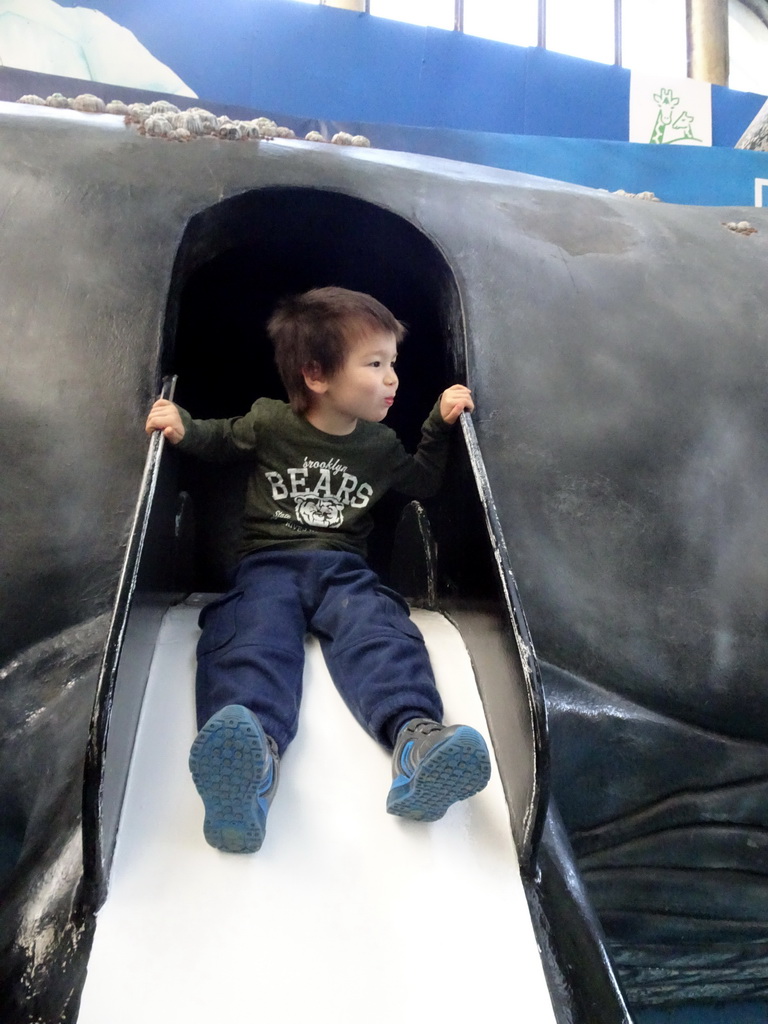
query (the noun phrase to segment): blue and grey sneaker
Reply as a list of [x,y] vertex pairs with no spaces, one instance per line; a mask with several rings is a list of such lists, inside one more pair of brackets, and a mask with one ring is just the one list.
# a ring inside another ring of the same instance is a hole
[[276,744],[264,731],[256,715],[244,706],[231,705],[223,708],[211,717],[197,735],[190,752],[189,765],[195,785],[205,805],[204,835],[207,842],[219,850],[235,853],[251,853],[259,850],[265,837],[266,817],[278,783],[279,763]]
[[452,804],[476,794],[487,785],[491,772],[489,752],[483,737],[475,730],[467,726],[446,727],[430,719],[412,719],[399,731],[393,754],[393,782],[387,797],[387,812],[413,820],[434,821],[442,817]]

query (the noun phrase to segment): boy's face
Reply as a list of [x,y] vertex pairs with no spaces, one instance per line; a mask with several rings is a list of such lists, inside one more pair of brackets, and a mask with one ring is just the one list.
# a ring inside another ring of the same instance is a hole
[[348,423],[351,429],[358,419],[374,422],[383,421],[393,403],[398,385],[398,378],[394,368],[397,355],[397,345],[394,335],[385,331],[368,333],[351,342],[342,368],[323,382],[323,392],[319,399],[320,405],[341,424]]

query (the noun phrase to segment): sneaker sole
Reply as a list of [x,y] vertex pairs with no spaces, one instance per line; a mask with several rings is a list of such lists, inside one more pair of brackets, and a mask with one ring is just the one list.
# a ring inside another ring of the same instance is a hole
[[412,777],[398,776],[393,783],[387,798],[387,813],[414,820],[435,821],[441,818],[452,804],[473,796],[487,785],[491,772],[490,757],[484,741],[476,731],[468,727],[462,727],[445,742],[434,747],[419,765]]
[[232,853],[251,853],[259,850],[265,837],[266,815],[259,805],[258,790],[270,750],[266,736],[257,719],[244,707],[233,705],[224,708],[208,721],[195,739],[190,752],[189,765],[193,780],[205,807],[204,837],[213,848]]

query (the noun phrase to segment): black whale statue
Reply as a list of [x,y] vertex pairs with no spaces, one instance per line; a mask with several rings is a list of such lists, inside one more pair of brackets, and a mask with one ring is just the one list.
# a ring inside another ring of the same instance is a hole
[[[751,233],[730,230],[745,211],[650,203],[530,176],[426,157],[294,141],[177,143],[142,136],[118,117],[26,112],[0,108],[0,351],[3,363],[1,561],[0,935],[3,1021],[73,1020],[88,928],[82,912],[81,792],[89,719],[145,462],[144,417],[163,372],[179,373],[179,398],[198,415],[230,415],[248,407],[254,384],[278,394],[262,322],[281,293],[330,282],[372,292],[408,323],[413,343],[403,349],[404,401],[392,424],[411,442],[439,382],[465,372],[477,400],[474,428],[541,671],[549,733],[540,714],[542,808],[549,787],[630,1005],[763,996],[768,992],[768,559],[768,418],[765,392],[768,334],[763,292],[768,263],[768,213],[750,210]],[[220,551],[200,554],[196,590],[216,589],[220,581]],[[541,853],[535,828],[523,835],[534,876]],[[467,480],[447,480],[448,498],[460,508]],[[447,567],[463,558],[456,527]]]

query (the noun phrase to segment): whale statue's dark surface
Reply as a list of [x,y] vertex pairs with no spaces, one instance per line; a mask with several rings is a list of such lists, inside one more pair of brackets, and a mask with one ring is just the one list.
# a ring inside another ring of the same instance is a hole
[[[639,1005],[696,998],[764,996],[768,988],[768,695],[766,686],[768,589],[768,417],[766,413],[768,214],[750,210],[751,235],[727,229],[744,211],[668,206],[444,160],[297,142],[173,142],[143,137],[114,117],[17,114],[4,104],[0,116],[0,323],[3,498],[0,508],[0,718],[3,727],[0,760],[0,939],[9,1008],[46,978],[49,999],[74,1006],[79,981],[70,966],[80,924],[70,916],[80,878],[79,805],[88,716],[147,448],[142,424],[164,366],[179,372],[179,398],[199,415],[236,414],[248,405],[252,373],[274,385],[261,325],[276,297],[286,290],[333,283],[376,292],[410,327],[417,344],[402,351],[403,403],[392,423],[411,441],[429,395],[464,362],[477,402],[475,426],[542,671],[549,717],[552,790],[631,1001]],[[429,340],[438,321],[453,351]],[[456,289],[439,283],[447,265]]]

